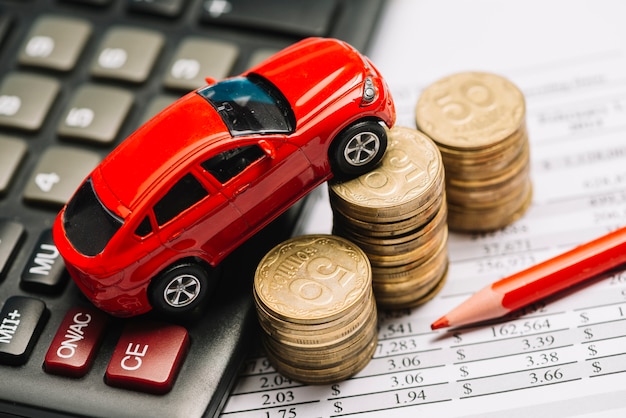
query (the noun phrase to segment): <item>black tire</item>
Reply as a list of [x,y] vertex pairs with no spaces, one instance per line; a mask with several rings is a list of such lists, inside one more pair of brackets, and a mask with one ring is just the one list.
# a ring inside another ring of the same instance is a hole
[[215,286],[216,279],[215,275],[210,275],[201,265],[191,262],[187,262],[174,265],[161,273],[153,279],[149,289],[149,298],[153,308],[158,312],[170,316],[177,316],[191,312],[200,306],[212,291]]
[[382,158],[387,146],[387,135],[383,126],[376,121],[368,120],[364,120],[351,125],[339,134],[333,141],[329,152],[329,156],[334,176],[343,179],[356,177],[366,173],[373,169],[379,162]]

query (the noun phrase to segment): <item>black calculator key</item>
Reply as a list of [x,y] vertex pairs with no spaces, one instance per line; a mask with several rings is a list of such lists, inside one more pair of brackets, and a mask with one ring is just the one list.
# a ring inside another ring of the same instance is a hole
[[96,53],[96,57],[91,67],[91,74],[97,77],[113,79],[136,83],[143,83],[149,76],[165,42],[165,36],[158,31],[140,28],[116,26],[108,30]]
[[176,101],[179,97],[172,95],[167,95],[163,94],[157,96],[150,101],[145,109],[141,119],[136,127],[138,127],[142,125],[155,116],[162,110]]
[[235,43],[198,37],[190,37],[183,40],[178,47],[169,67],[163,84],[169,88],[190,91],[206,85],[205,78],[210,77],[217,79],[225,78],[231,70],[239,54],[239,48]]
[[65,146],[50,146],[43,154],[29,180],[24,193],[24,199],[30,202],[60,207],[67,202],[84,179],[97,165],[101,159],[99,154],[89,150]]
[[35,131],[40,128],[60,89],[60,84],[57,79],[47,76],[22,73],[10,73],[5,77],[0,86],[0,126],[22,129],[28,131]]
[[103,144],[111,144],[116,138],[120,129],[130,110],[134,99],[132,93],[126,89],[115,87],[86,84],[79,87],[75,93],[66,111],[60,121],[56,132],[61,136]]
[[254,51],[249,60],[247,64],[248,68],[250,68],[260,63],[269,58],[280,50],[276,49],[270,48],[263,48],[258,50]]
[[114,0],[63,0],[63,1],[71,3],[82,4],[92,6],[106,6],[110,5],[113,1]]
[[11,20],[9,16],[4,13],[0,10],[0,47],[2,44],[2,42],[6,33],[8,33],[10,25],[11,25]]
[[26,363],[34,345],[37,340],[46,321],[48,315],[46,307],[43,301],[34,298],[19,296],[15,296],[6,300],[0,314],[0,364],[19,365]]
[[261,4],[256,0],[204,0],[201,20],[205,22],[242,27],[273,32],[278,32],[305,37],[310,36],[327,36],[338,5],[336,0],[323,0],[296,2],[289,0],[271,0],[265,1]]
[[128,9],[134,12],[144,13],[173,18],[179,16],[182,12],[185,6],[186,0],[128,0]]
[[52,231],[49,229],[42,232],[37,243],[34,248],[22,273],[20,285],[24,289],[31,292],[52,293],[57,293],[62,290],[67,281],[67,276],[65,273],[65,265],[54,243],[52,236]]
[[20,139],[2,135],[0,133],[0,195],[4,194],[7,190],[11,181],[15,176],[17,170],[27,151],[27,147],[26,142]]
[[10,266],[10,264],[23,237],[24,233],[24,228],[21,224],[11,221],[0,219],[0,280],[2,280],[6,275]]
[[80,55],[92,32],[92,26],[87,20],[57,16],[42,16],[35,22],[23,43],[18,58],[20,64],[42,67],[63,71],[68,71],[73,69]]

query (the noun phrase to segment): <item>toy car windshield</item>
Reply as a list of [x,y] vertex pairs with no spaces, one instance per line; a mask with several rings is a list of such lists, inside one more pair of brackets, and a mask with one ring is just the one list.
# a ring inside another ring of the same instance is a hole
[[[68,203],[64,216],[64,226],[68,238],[78,251],[87,256],[94,256],[100,253],[106,246],[115,233],[119,230],[123,223],[121,219],[111,213],[100,201],[93,189],[91,180],[87,180],[77,191],[74,196]],[[85,225],[92,226],[97,225],[97,227],[85,227]]]
[[230,132],[232,136],[259,133],[289,133],[293,131],[295,126],[293,113],[287,101],[279,90],[275,88],[272,84],[260,77],[251,74],[247,77],[239,77],[231,79],[200,89],[198,93],[210,103],[220,115]]

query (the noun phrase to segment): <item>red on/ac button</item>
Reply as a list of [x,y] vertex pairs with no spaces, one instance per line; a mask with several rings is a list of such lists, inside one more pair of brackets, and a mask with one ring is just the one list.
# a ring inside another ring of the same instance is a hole
[[74,377],[81,377],[87,373],[93,362],[96,352],[103,337],[108,318],[103,312],[93,309],[81,307],[75,307],[68,311],[58,329],[44,359],[44,370],[48,373],[59,374]]
[[170,391],[189,347],[189,339],[187,330],[181,326],[163,323],[142,321],[129,323],[125,328],[117,344],[106,371],[105,380],[108,385],[160,394]]

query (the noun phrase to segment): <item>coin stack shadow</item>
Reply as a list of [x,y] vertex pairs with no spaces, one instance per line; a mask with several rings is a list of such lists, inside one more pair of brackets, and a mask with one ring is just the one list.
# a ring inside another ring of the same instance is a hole
[[402,127],[395,127],[388,132],[388,148],[379,166],[370,172],[352,180],[330,182],[329,195],[333,216],[333,233],[355,243],[365,251],[371,263],[374,294],[379,307],[392,309],[416,306],[432,298],[444,284],[448,266],[447,240],[448,236],[444,173],[440,152],[430,138],[414,129]]
[[466,232],[480,232],[498,229],[508,225],[520,218],[529,206],[532,198],[532,186],[530,176],[530,153],[525,118],[525,100],[520,90],[508,80],[495,74],[478,72],[455,73],[428,86],[421,94],[416,107],[416,125],[433,140],[441,152],[446,173],[446,189],[448,205],[448,224],[451,230]]
[[365,253],[354,244],[340,237],[320,234],[300,236],[283,242],[268,252],[259,264],[255,274],[253,292],[257,314],[262,330],[262,342],[268,358],[277,371],[291,379],[310,384],[326,384],[342,381],[352,376],[367,365],[374,353],[377,343],[377,312],[371,284],[371,267]]

